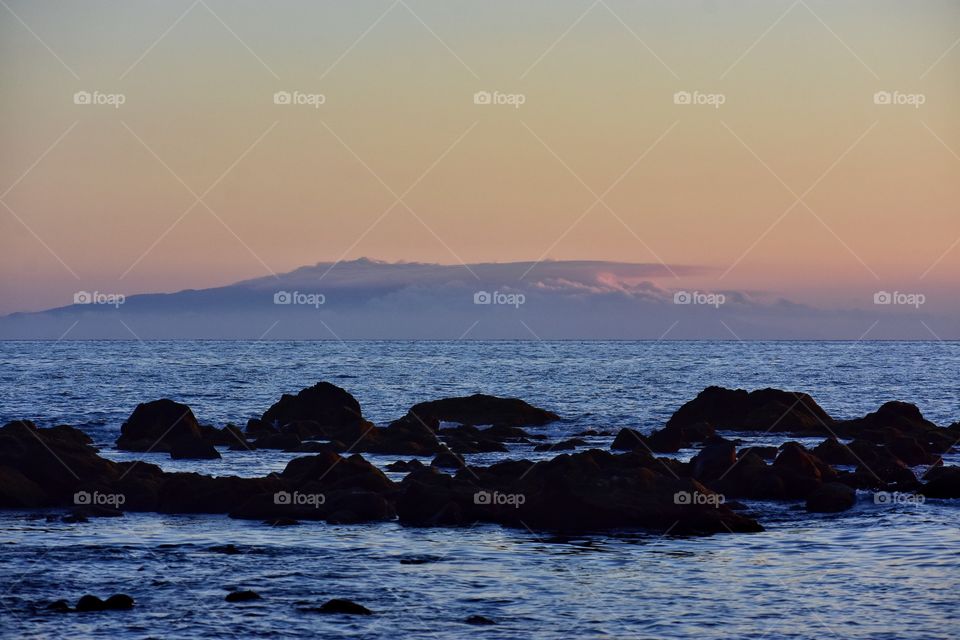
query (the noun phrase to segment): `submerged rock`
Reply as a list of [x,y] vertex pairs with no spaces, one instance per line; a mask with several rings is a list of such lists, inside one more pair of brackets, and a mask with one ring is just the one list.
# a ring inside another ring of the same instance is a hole
[[133,598],[125,594],[115,594],[111,596],[105,601],[96,596],[87,594],[81,597],[76,604],[75,611],[80,612],[84,612],[114,610],[128,610],[133,608],[135,602]]
[[225,597],[225,601],[233,603],[236,602],[245,602],[262,599],[260,595],[256,592],[251,590],[241,590],[228,593]]
[[471,615],[463,621],[467,624],[484,626],[482,625],[494,625],[497,623],[491,619],[481,615]]
[[372,611],[361,605],[350,600],[344,599],[336,598],[328,601],[316,610],[321,613],[330,614],[363,615],[372,615]]

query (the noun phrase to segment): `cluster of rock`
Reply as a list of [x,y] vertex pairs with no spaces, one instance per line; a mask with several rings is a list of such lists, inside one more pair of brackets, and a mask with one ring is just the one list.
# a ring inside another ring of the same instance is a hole
[[[0,427],[0,508],[74,507],[74,517],[117,515],[123,510],[175,513],[222,513],[284,525],[306,520],[354,523],[395,519],[410,526],[461,525],[488,522],[533,529],[586,530],[648,528],[677,533],[749,532],[763,529],[730,499],[804,500],[811,511],[839,511],[853,506],[857,489],[918,491],[930,497],[960,497],[960,469],[936,465],[960,437],[960,424],[941,429],[923,418],[916,406],[895,402],[857,420],[835,421],[807,395],[769,389],[751,392],[710,387],[679,409],[663,428],[648,436],[625,428],[612,443],[617,453],[593,449],[538,462],[511,460],[484,467],[466,465],[463,454],[507,450],[506,443],[536,440],[524,427],[544,425],[560,418],[520,400],[480,395],[415,404],[405,416],[381,428],[364,419],[359,402],[345,390],[323,382],[292,395],[285,395],[243,431],[233,426],[217,429],[199,424],[189,407],[166,399],[139,405],[123,426],[117,448],[138,451],[165,451],[176,457],[213,457],[217,446],[271,448],[312,453],[290,461],[282,472],[259,478],[215,477],[197,473],[169,472],[145,461],[115,462],[100,457],[85,433],[66,425],[43,429],[23,420]],[[792,441],[778,448],[742,448],[717,434],[726,430],[826,436],[812,451]],[[400,463],[390,469],[409,472],[397,483],[358,453],[435,456],[434,464]],[[702,448],[688,463],[654,455],[696,445]],[[538,448],[573,449],[585,441],[575,439]],[[917,478],[910,466],[930,465],[924,478]]]
[[[620,431],[611,447],[620,450],[637,450],[661,453],[674,452],[699,444],[703,447],[681,471],[728,497],[775,500],[805,499],[810,511],[840,511],[854,506],[856,489],[922,493],[929,497],[960,497],[960,469],[942,466],[942,456],[960,441],[960,423],[942,429],[924,418],[916,406],[905,402],[889,402],[860,419],[836,421],[807,394],[771,389],[750,392],[710,386],[672,415],[664,428],[646,436],[628,428]],[[777,448],[745,448],[738,451],[735,442],[718,435],[718,431],[753,432],[825,437],[824,441],[809,451],[797,442],[788,442]],[[919,479],[911,468],[923,465],[930,468]]]

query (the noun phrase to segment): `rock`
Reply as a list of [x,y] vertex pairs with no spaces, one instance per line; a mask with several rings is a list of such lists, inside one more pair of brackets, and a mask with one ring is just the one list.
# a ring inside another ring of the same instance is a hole
[[105,602],[98,597],[88,594],[81,597],[78,601],[75,608],[76,611],[81,612],[100,611],[105,610]]
[[225,601],[233,603],[236,602],[245,602],[262,599],[260,595],[254,591],[250,590],[242,590],[238,591],[229,592],[225,597]]
[[424,465],[418,460],[412,460],[410,461],[396,461],[387,465],[386,470],[393,472],[410,472],[424,467]]
[[506,439],[517,441],[526,441],[525,437],[518,438],[510,435],[509,429],[517,429],[520,433],[524,433],[521,429],[514,427],[500,427],[496,426],[481,430],[471,425],[461,425],[457,427],[439,430],[438,435],[446,446],[445,448],[458,454],[489,452],[507,452],[507,447],[502,443]]
[[231,544],[213,546],[208,549],[212,552],[225,554],[230,555],[238,555],[242,553],[239,548],[235,545],[231,543]]
[[[354,441],[361,435],[363,427],[368,425],[362,416],[360,404],[352,395],[343,389],[327,382],[320,382],[313,386],[299,391],[295,396],[285,394],[261,416],[260,423],[281,431],[285,426],[298,421],[312,424],[310,431],[311,436]],[[301,423],[298,427],[301,437],[307,433],[307,426]]]
[[465,624],[476,625],[495,625],[496,622],[484,616],[480,615],[471,615],[464,620]]
[[105,602],[98,597],[88,594],[81,597],[78,601],[75,608],[76,612],[83,612],[113,610],[128,610],[134,608],[134,602],[133,598],[125,594],[117,594],[110,596]]
[[221,455],[213,445],[207,442],[190,440],[177,442],[171,447],[170,454],[171,459],[221,459]]
[[[592,531],[616,528],[641,528],[680,533],[706,533],[762,530],[759,524],[726,508],[710,490],[694,480],[674,477],[662,463],[648,454],[638,451],[617,455],[598,450],[566,454],[535,464],[528,461],[507,461],[486,467],[475,467],[451,476],[429,469],[413,472],[403,480],[396,504],[401,523],[414,526],[471,525],[477,522],[494,522],[510,526],[547,530]],[[680,493],[690,496],[703,495],[705,500],[677,500]]]
[[666,429],[687,428],[704,422],[718,429],[735,430],[812,433],[829,433],[827,428],[835,422],[808,394],[774,389],[763,389],[750,392],[741,389],[735,390],[712,386],[701,392],[695,399],[684,404],[669,420]]
[[951,466],[942,466],[929,470],[926,475],[927,482],[922,486],[921,491],[926,497],[935,498],[960,498],[960,468]]
[[545,443],[534,447],[534,451],[539,452],[559,451],[572,450],[586,445],[587,443],[583,440],[579,438],[572,438],[551,444]]
[[134,608],[135,602],[131,596],[124,594],[114,594],[107,599],[104,605],[106,610],[128,610]]
[[363,615],[372,615],[371,611],[365,607],[350,600],[336,598],[328,601],[321,606],[318,611],[321,613],[330,614]]
[[301,446],[301,440],[296,434],[288,433],[269,433],[258,436],[254,443],[255,449],[264,449],[290,451],[297,451]]
[[836,438],[831,436],[815,447],[812,451],[812,453],[827,463],[832,464],[850,466],[854,466],[858,464],[858,460],[857,456],[851,448],[846,445],[839,442]]
[[754,446],[741,449],[737,452],[737,457],[738,459],[748,454],[753,454],[765,460],[774,460],[779,453],[779,448],[772,446]]
[[49,603],[45,608],[48,610],[60,613],[68,612],[72,610],[67,601],[62,599]]
[[431,462],[431,466],[452,469],[459,469],[465,466],[464,460],[459,455],[450,452],[438,454]]
[[468,397],[458,397],[420,403],[412,407],[409,413],[425,421],[441,421],[475,425],[486,425],[541,426],[560,419],[556,413],[535,407],[522,400],[514,398],[502,398],[480,394],[476,394]]
[[103,487],[121,474],[120,465],[101,458],[87,436],[78,430],[65,426],[41,429],[28,421],[13,421],[0,429],[0,508],[32,508],[74,506],[74,493],[83,486]]
[[708,440],[704,448],[691,459],[690,464],[692,476],[697,479],[703,481],[716,480],[727,474],[737,462],[736,449],[734,443],[719,436],[715,436]]
[[690,447],[690,443],[684,440],[679,430],[670,430],[664,429],[655,431],[649,436],[642,435],[639,431],[629,428],[623,428],[618,433],[610,448],[614,450],[637,451],[660,453],[674,453],[685,447]]
[[948,428],[944,429],[925,419],[915,405],[903,402],[887,402],[876,411],[861,418],[840,422],[835,425],[836,432],[843,437],[865,440],[877,444],[885,444],[897,450],[895,454],[899,456],[908,464],[912,464],[915,459],[917,464],[930,464],[931,456],[926,452],[943,453],[948,451],[957,443],[957,435]]
[[892,436],[886,442],[886,446],[890,453],[902,461],[908,466],[929,465],[937,461],[939,457],[928,452],[925,444],[922,444],[917,438],[909,436]]
[[781,451],[773,463],[772,467],[777,473],[784,485],[787,498],[805,498],[818,488],[824,479],[824,470],[831,478],[836,475],[829,467],[817,459],[800,444],[793,442],[789,442],[782,446]]
[[856,502],[856,493],[854,489],[844,484],[836,482],[828,482],[821,485],[807,497],[806,508],[808,512],[829,513],[841,512],[853,507]]
[[644,439],[642,435],[639,431],[629,428],[622,428],[615,437],[610,449],[616,450],[629,451],[643,447]]
[[115,443],[118,449],[132,451],[148,451],[169,452],[175,443],[183,441],[199,441],[203,438],[201,429],[190,407],[167,399],[139,404],[121,428],[121,434]]

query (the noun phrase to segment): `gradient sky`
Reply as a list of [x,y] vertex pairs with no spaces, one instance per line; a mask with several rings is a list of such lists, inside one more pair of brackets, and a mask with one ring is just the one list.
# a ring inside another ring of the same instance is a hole
[[[931,309],[958,315],[960,262],[960,2],[826,1],[660,2],[347,0],[330,2],[28,2],[8,0],[0,9],[0,224],[0,313],[62,306],[78,289],[134,293],[219,285],[343,257],[449,263],[553,259],[592,259],[704,266],[706,275],[682,278],[682,286],[772,292],[806,304],[825,307],[868,307],[876,290],[923,291]],[[125,94],[123,107],[75,105],[71,97],[78,90]],[[474,105],[473,93],[482,90],[524,94],[522,107]],[[322,108],[273,104],[278,90],[325,94]],[[722,107],[673,104],[674,91],[722,93]],[[925,95],[921,107],[874,105],[875,91]]]

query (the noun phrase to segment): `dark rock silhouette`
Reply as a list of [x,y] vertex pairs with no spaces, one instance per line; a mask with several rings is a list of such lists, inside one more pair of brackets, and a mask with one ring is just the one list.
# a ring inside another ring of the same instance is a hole
[[[116,594],[111,596],[105,601],[96,596],[87,594],[81,597],[76,604],[75,611],[80,612],[106,611],[109,610],[128,610],[133,608],[135,603],[133,598],[125,594]],[[65,603],[65,601],[59,601],[53,604],[58,605],[57,611],[67,611],[59,603]]]
[[674,478],[658,460],[639,452],[615,455],[597,449],[580,453],[559,455],[552,460],[534,464],[528,461],[507,461],[487,467],[471,467],[451,476],[430,468],[413,472],[401,483],[402,491],[397,500],[398,515],[403,523],[422,526],[439,525],[468,525],[481,521],[545,529],[589,531],[623,527],[637,527],[666,530],[669,526],[677,533],[711,533],[729,531],[758,531],[763,529],[755,521],[735,513],[713,500],[698,501],[696,496],[710,496],[714,493],[691,478]]
[[514,398],[503,398],[480,394],[465,397],[447,398],[439,400],[420,403],[412,407],[409,412],[425,421],[437,420],[462,424],[485,425],[541,426],[560,419],[557,414],[531,405],[522,400]]
[[150,451],[169,452],[175,444],[182,442],[197,442],[203,440],[203,432],[189,406],[166,399],[162,399],[146,403],[139,404],[121,428],[121,434],[116,443],[118,449],[133,451]]
[[350,600],[337,598],[328,601],[316,610],[319,612],[326,614],[366,615],[372,615],[372,611],[361,605]]
[[807,511],[825,513],[831,513],[844,511],[854,506],[856,502],[856,493],[854,489],[844,484],[837,482],[828,482],[819,486],[807,497],[806,506]]
[[734,390],[713,386],[705,389],[694,399],[683,405],[668,421],[667,428],[683,428],[705,423],[717,429],[826,434],[834,421],[808,394],[774,389],[763,389],[750,392],[740,389]]
[[931,469],[926,475],[926,484],[921,488],[921,492],[927,497],[934,498],[960,498],[960,468],[951,466],[944,466]]
[[170,453],[171,459],[220,459],[221,455],[214,446],[208,442],[191,440],[176,442],[171,448]]
[[247,602],[261,599],[260,595],[254,591],[250,590],[242,590],[238,591],[229,592],[225,597],[225,601],[233,603],[238,602]]

